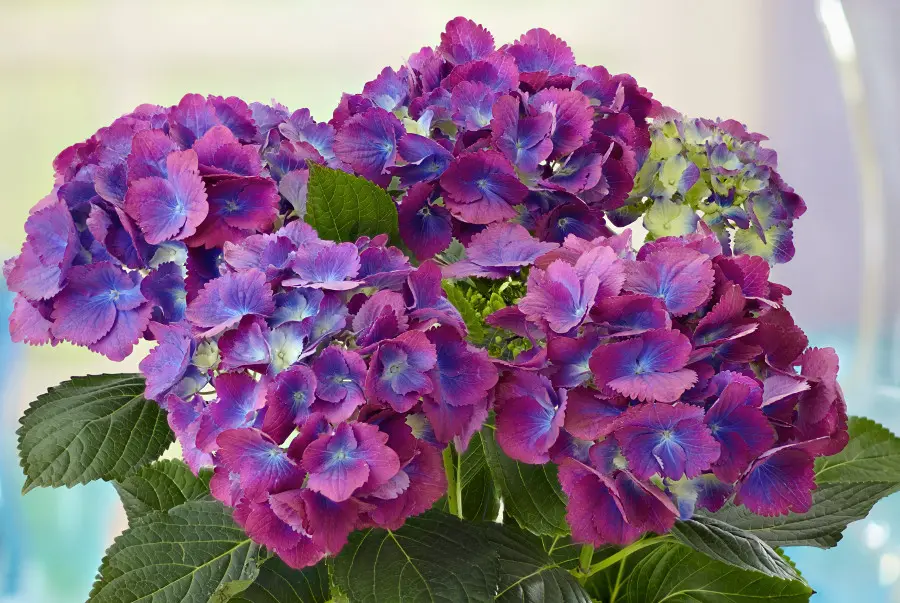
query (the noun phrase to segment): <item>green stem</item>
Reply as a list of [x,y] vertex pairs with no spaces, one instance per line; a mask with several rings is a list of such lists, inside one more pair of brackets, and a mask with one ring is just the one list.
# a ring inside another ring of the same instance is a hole
[[657,545],[669,538],[666,536],[657,536],[638,541],[622,549],[614,554],[591,566],[586,573],[586,577],[589,577],[620,562],[630,555],[644,548]]
[[443,462],[448,485],[448,504],[451,513],[463,520],[462,499],[462,485],[460,481],[458,472],[459,470],[458,464],[455,460],[452,445],[448,444],[443,451]]
[[594,553],[594,547],[590,544],[584,544],[581,549],[579,560],[579,571],[584,577],[588,576],[591,569],[591,565]]

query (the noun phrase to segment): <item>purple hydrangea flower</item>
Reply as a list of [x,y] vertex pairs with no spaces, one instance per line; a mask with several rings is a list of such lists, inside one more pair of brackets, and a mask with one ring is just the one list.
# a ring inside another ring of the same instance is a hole
[[166,158],[166,177],[151,176],[137,180],[130,184],[125,200],[126,210],[139,226],[148,243],[156,244],[169,240],[180,240],[191,236],[205,219],[209,210],[206,191],[198,170],[198,159],[195,151],[172,151]]
[[394,339],[381,342],[370,360],[365,385],[367,399],[388,403],[396,412],[405,412],[411,409],[422,395],[429,394],[433,391],[433,385],[427,373],[436,366],[437,358],[435,346],[429,341],[425,334],[419,331],[407,331]]
[[316,395],[317,399],[313,406],[314,411],[323,413],[331,422],[339,422],[348,419],[358,407],[365,403],[363,387],[367,369],[365,362],[359,354],[334,346],[326,348],[313,362],[312,366],[317,382]]
[[473,236],[466,250],[466,259],[450,265],[444,269],[444,276],[448,278],[461,278],[467,276],[480,276],[494,278],[503,278],[512,274],[523,266],[530,265],[540,256],[556,248],[556,243],[541,242],[531,236],[527,229],[520,225],[511,223],[497,223],[489,226],[481,232]]
[[400,235],[404,242],[408,246],[418,259],[427,259],[447,248],[450,244],[452,239],[452,230],[451,215],[445,207],[431,204],[434,190],[431,185],[424,183],[419,183],[410,188],[402,200],[399,211]]
[[195,299],[188,306],[186,316],[188,321],[199,329],[204,330],[203,336],[210,337],[224,331],[235,325],[246,315],[270,316],[275,310],[275,305],[272,290],[263,273],[257,270],[250,270],[242,273],[229,273],[213,280],[206,284]]
[[323,434],[304,450],[302,463],[308,474],[307,487],[336,502],[345,501],[356,491],[365,485],[372,487],[387,482],[400,470],[399,459],[396,453],[386,445],[387,435],[379,431],[377,427],[363,423],[342,423],[330,434]]
[[703,421],[703,410],[697,407],[683,404],[675,405],[649,403],[632,407],[618,419],[614,435],[628,461],[629,468],[638,478],[645,479],[657,474],[676,480],[684,476],[692,479],[708,468],[720,457],[720,447]]
[[691,353],[690,341],[680,332],[655,329],[626,340],[603,344],[595,349],[589,363],[596,385],[601,388],[643,401],[674,402],[692,385],[696,382],[697,376],[693,370],[685,368]]
[[384,175],[385,169],[394,165],[398,142],[405,132],[399,120],[390,113],[381,108],[376,107],[354,116],[347,120],[336,134],[334,144],[334,151],[337,158],[351,166],[358,174],[377,183],[385,183],[386,179]]
[[55,299],[52,316],[54,337],[87,347],[114,360],[122,360],[130,354],[133,347],[140,339],[150,320],[151,308],[140,291],[140,276],[135,273],[128,273],[108,262],[76,267],[70,271],[71,284]]
[[512,206],[521,202],[527,193],[527,187],[518,180],[512,165],[499,153],[492,151],[480,151],[457,157],[440,178],[440,182],[447,195],[445,202],[452,214],[465,222],[476,224],[485,224],[514,217],[517,213]]

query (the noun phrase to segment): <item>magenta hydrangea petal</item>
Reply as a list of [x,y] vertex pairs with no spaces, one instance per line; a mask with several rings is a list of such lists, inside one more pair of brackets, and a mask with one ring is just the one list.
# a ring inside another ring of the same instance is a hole
[[359,281],[351,280],[358,275],[360,267],[359,251],[353,243],[342,243],[336,245],[315,247],[299,250],[293,265],[297,278],[288,280],[285,284],[291,286],[304,286],[312,288],[335,290],[344,290],[351,289],[359,285]]
[[180,150],[178,145],[161,130],[151,129],[136,133],[132,141],[131,150],[127,158],[127,173],[129,183],[141,179],[151,177],[167,178],[168,170],[166,159],[170,153]]
[[258,176],[262,169],[262,161],[259,154],[258,147],[251,145],[241,145],[231,131],[225,126],[218,125],[213,127],[194,143],[192,147],[198,156],[199,170],[205,175]]
[[387,167],[394,165],[398,142],[405,132],[399,120],[390,113],[381,108],[372,108],[358,115],[353,116],[342,125],[335,136],[334,147],[335,155],[342,161],[348,164],[360,175],[377,183],[386,180],[382,175]]
[[639,479],[647,479],[658,473],[671,479],[680,479],[683,475],[691,478],[710,468],[720,455],[720,447],[703,421],[703,409],[694,406],[649,403],[632,407],[619,419],[614,434],[629,464],[629,468]]
[[438,142],[420,135],[411,133],[406,135],[398,142],[398,151],[400,156],[407,164],[388,169],[392,175],[399,176],[401,186],[407,187],[420,182],[431,182],[439,178],[452,159],[452,154]]
[[437,349],[437,364],[429,373],[433,384],[433,392],[432,396],[454,406],[472,405],[484,398],[489,390],[495,386],[498,380],[498,371],[484,351],[469,348],[456,329],[448,326],[442,326],[426,332],[428,339]]
[[532,116],[542,113],[550,113],[554,118],[554,124],[550,136],[553,143],[553,151],[551,157],[562,157],[571,153],[586,143],[590,140],[593,124],[593,109],[588,98],[580,92],[555,88],[547,88],[532,96],[529,101],[529,111]]
[[197,446],[210,453],[218,447],[217,438],[225,430],[254,426],[258,417],[258,411],[265,406],[265,387],[256,381],[247,373],[220,373],[213,382],[217,396],[216,400],[207,407],[201,417],[200,426],[197,433]]
[[425,334],[419,331],[408,331],[394,339],[380,343],[370,361],[365,386],[368,399],[385,402],[398,412],[405,412],[411,409],[422,395],[433,392],[433,385],[427,373],[436,366],[437,358],[435,346],[429,341]]
[[642,483],[625,471],[616,473],[615,480],[616,489],[627,521],[631,525],[640,530],[663,534],[670,531],[679,515],[677,508],[669,497],[654,485]]
[[589,543],[598,548],[608,544],[624,546],[638,539],[643,532],[627,522],[621,502],[616,492],[614,482],[574,459],[565,459],[559,469],[559,479],[563,490],[568,497],[566,519],[572,531],[572,537],[575,542]]
[[150,323],[150,330],[157,342],[157,346],[142,360],[139,366],[141,372],[146,378],[145,398],[152,400],[160,400],[183,376],[190,362],[191,356],[191,337],[189,331],[180,325],[167,325],[156,323]]
[[551,74],[568,74],[576,66],[573,52],[564,41],[542,28],[534,28],[524,34],[513,44],[507,48],[507,52],[514,57],[520,71],[525,72],[538,72],[545,71]]
[[749,466],[752,461],[775,444],[777,434],[760,408],[761,400],[761,391],[739,382],[731,382],[724,388],[716,402],[707,411],[705,421],[713,436],[721,444],[721,455],[712,468],[717,477],[724,482],[733,483]]
[[301,528],[287,523],[277,516],[269,502],[242,501],[236,509],[234,515],[236,521],[252,539],[278,554],[279,558],[292,568],[300,569],[317,564],[325,555],[325,551],[313,543],[311,536]]
[[549,337],[547,341],[547,348],[548,360],[555,366],[555,370],[551,377],[554,384],[560,387],[575,387],[588,380],[591,376],[589,362],[592,352],[600,344],[601,334],[597,329],[587,329],[583,335],[575,338],[565,337]]
[[317,382],[313,371],[305,365],[297,364],[280,373],[268,384],[266,395],[266,412],[261,429],[277,442],[284,442],[293,430],[298,426],[304,424],[311,414],[311,405],[314,399]]
[[566,413],[564,425],[566,430],[576,437],[587,440],[596,440],[607,435],[612,432],[616,425],[615,421],[628,407],[628,399],[620,397],[605,397],[595,390],[585,387],[576,387],[568,392]]
[[410,188],[402,199],[399,210],[400,235],[403,241],[413,252],[417,259],[421,260],[429,258],[449,247],[452,238],[451,216],[448,210],[441,206],[430,205],[429,201],[433,190],[429,184],[419,183]]
[[480,151],[462,155],[456,158],[442,175],[440,181],[442,187],[447,194],[445,201],[448,208],[457,218],[472,224],[486,224],[515,217],[516,211],[512,206],[521,202],[527,193],[527,187],[521,183],[515,174],[513,166],[497,151]]
[[505,155],[508,160],[524,171],[529,172],[536,171],[540,163],[549,157],[553,149],[553,143],[549,137],[555,121],[550,113],[543,113],[530,117],[520,116],[520,102],[517,98],[505,95],[498,98],[492,109],[491,134],[494,146]]
[[71,284],[55,299],[53,314],[53,333],[56,338],[68,340],[78,345],[88,345],[95,344],[112,331],[121,308],[122,312],[135,309],[145,301],[134,278],[120,268],[108,262],[76,267],[71,270]]
[[487,84],[476,82],[465,81],[458,84],[453,90],[451,96],[451,108],[454,123],[461,128],[472,131],[480,130],[489,126],[492,118],[492,108],[497,95]]
[[400,470],[399,459],[394,451],[385,445],[387,435],[379,431],[377,427],[360,423],[351,424],[342,423],[330,434],[323,434],[306,448],[303,454],[303,466],[309,473],[306,486],[336,502],[347,500],[354,492],[365,484],[374,485],[386,482]]
[[346,544],[350,533],[355,529],[360,510],[360,504],[352,498],[341,502],[335,502],[323,495],[308,489],[303,489],[300,493],[304,506],[308,523],[308,528],[314,543],[328,553],[336,555]]
[[566,408],[566,390],[561,389],[551,398],[546,399],[541,395],[518,396],[504,401],[497,411],[496,420],[496,436],[497,442],[506,454],[512,458],[528,464],[542,464],[550,461],[549,452],[556,441],[565,418]]
[[112,360],[118,362],[125,360],[132,353],[134,346],[138,343],[148,327],[152,313],[152,309],[148,303],[135,309],[119,311],[116,316],[112,329],[98,341],[87,346],[90,350],[103,355]]
[[629,264],[625,289],[632,292],[660,298],[664,301],[668,310],[675,316],[682,316],[696,310],[707,301],[712,292],[714,273],[708,256],[686,248],[672,248],[658,251],[649,255],[643,260]]
[[167,412],[167,421],[182,449],[182,457],[196,476],[202,467],[208,466],[213,464],[211,455],[203,450],[197,445],[196,438],[200,423],[200,414],[205,405],[199,395],[194,397],[190,401],[186,401],[173,394],[168,394],[163,400],[161,405]]
[[446,493],[447,483],[440,452],[436,447],[423,443],[417,449],[414,456],[400,471],[408,477],[409,485],[397,498],[376,501],[366,500],[375,507],[366,513],[372,523],[385,529],[395,530],[400,528],[408,517],[422,513],[431,508],[437,500]]
[[278,216],[278,208],[280,197],[276,184],[271,180],[264,178],[251,178],[229,178],[211,184],[207,190],[209,209],[206,219],[197,229],[196,233],[187,241],[191,246],[221,247],[227,242],[236,242],[251,234],[270,230]]
[[494,49],[494,38],[483,26],[463,17],[456,17],[447,23],[445,32],[441,34],[441,43],[437,50],[445,60],[457,65],[486,58]]
[[769,517],[788,514],[789,512],[806,513],[812,505],[812,491],[816,488],[812,455],[801,448],[786,447],[774,450],[755,461],[737,487],[735,502],[744,505],[755,514]]
[[223,334],[218,343],[221,359],[220,365],[223,370],[232,370],[247,367],[258,367],[267,365],[270,360],[270,350],[267,337],[269,330],[264,319],[257,316],[248,316],[242,319],[238,327]]
[[49,317],[51,311],[48,302],[32,302],[22,296],[17,296],[13,303],[13,309],[9,317],[9,325],[11,340],[15,342],[24,342],[30,345],[43,345],[49,343],[57,343],[51,332],[52,324]]
[[197,228],[206,218],[209,208],[206,191],[198,170],[198,161],[196,153],[192,150],[171,152],[166,158],[167,172],[166,178],[150,177],[138,180],[131,184],[126,195],[125,204],[127,211],[139,226],[149,244],[155,244],[174,239],[178,240],[186,238],[194,234]]
[[141,294],[154,305],[154,318],[157,322],[168,323],[178,323],[184,319],[186,311],[186,288],[183,267],[173,262],[167,262],[162,264],[144,278],[141,284]]
[[317,380],[316,394],[317,398],[312,407],[314,411],[324,413],[329,420],[336,422],[348,419],[358,407],[365,403],[363,388],[367,367],[361,356],[355,352],[332,346],[322,351],[311,365]]
[[693,370],[684,368],[690,358],[691,348],[689,340],[679,332],[659,329],[646,332],[633,339],[600,345],[595,350],[589,363],[597,386],[610,389],[623,395],[645,401],[674,402],[691,386],[696,382],[697,376]]
[[292,487],[300,487],[303,482],[303,474],[299,467],[291,460],[283,449],[258,429],[243,428],[226,430],[218,436],[219,449],[216,453],[216,460],[229,470],[238,473],[241,477],[241,487],[248,500],[262,500],[268,497],[268,493]]
[[515,89],[518,83],[519,73],[513,58],[505,53],[497,51],[487,56],[484,60],[471,61],[457,66],[441,81],[441,86],[451,91],[462,82],[466,81],[486,84],[497,93],[504,93]]
[[257,270],[250,270],[242,273],[230,273],[211,281],[204,286],[197,297],[188,306],[186,317],[195,327],[205,330],[203,335],[209,337],[218,334],[235,325],[245,316],[252,315],[269,316],[276,310],[271,287],[266,281],[265,274]]
[[[541,242],[531,236],[527,229],[518,224],[508,223],[497,223],[489,226],[481,232],[473,236],[466,249],[467,261],[477,267],[492,268],[496,267],[509,268],[529,265],[538,257],[556,248],[557,244]],[[454,268],[462,262],[451,265],[445,272],[445,276],[453,276],[457,278],[469,275],[465,272]]]
[[589,274],[582,280],[575,268],[561,259],[552,263],[546,271],[535,268],[529,273],[527,294],[519,301],[519,307],[529,320],[536,321],[545,320],[554,332],[565,333],[582,323],[599,289],[599,281],[596,275]]
[[602,298],[591,311],[591,318],[596,322],[608,327],[610,331],[620,336],[635,335],[649,330],[660,329],[671,329],[672,323],[663,300],[643,295],[619,295],[621,296]]

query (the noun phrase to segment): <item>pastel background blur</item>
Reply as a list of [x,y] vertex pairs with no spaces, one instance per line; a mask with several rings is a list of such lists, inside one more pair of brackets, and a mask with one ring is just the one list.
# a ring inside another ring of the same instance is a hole
[[[810,210],[795,226],[796,258],[775,271],[775,279],[794,289],[788,306],[815,345],[834,345],[842,358],[841,378],[852,414],[866,414],[900,433],[900,275],[891,238],[900,226],[900,39],[900,2],[893,0],[827,0],[659,0],[548,2],[504,0],[451,2],[246,0],[0,0],[0,261],[16,253],[24,237],[23,225],[29,208],[50,190],[54,155],[141,103],[175,104],[186,91],[238,96],[249,101],[275,99],[293,109],[308,106],[317,119],[328,119],[343,90],[357,91],[385,65],[399,66],[412,51],[437,43],[446,21],[460,13],[490,28],[499,43],[510,41],[531,27],[545,27],[569,42],[580,62],[631,73],[662,102],[693,116],[736,118],[768,136],[779,153],[783,176],[805,197]],[[23,480],[15,454],[15,426],[28,402],[70,375],[133,371],[146,349],[119,366],[72,345],[36,349],[9,343],[4,326],[0,338],[0,603],[64,603],[84,601],[105,548],[125,525],[113,488],[104,484],[18,494]],[[791,555],[817,591],[815,602],[900,602],[900,497],[880,502],[867,520],[854,523],[834,550],[792,549]],[[4,325],[11,301],[3,296],[0,307]]]

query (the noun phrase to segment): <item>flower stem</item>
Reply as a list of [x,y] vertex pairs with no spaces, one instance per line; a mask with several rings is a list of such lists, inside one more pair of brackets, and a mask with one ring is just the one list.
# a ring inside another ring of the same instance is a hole
[[443,451],[443,462],[448,484],[448,503],[450,512],[463,520],[462,497],[462,486],[459,474],[458,457],[454,460],[454,451],[451,444],[448,444]]
[[[657,545],[669,538],[666,536],[657,536],[637,541],[608,557],[589,567],[585,573],[585,577],[589,577],[620,562],[630,555],[644,548]],[[582,561],[584,554],[582,551]]]
[[594,547],[590,544],[583,544],[581,550],[579,558],[579,569],[580,573],[586,576],[589,574],[594,553]]

